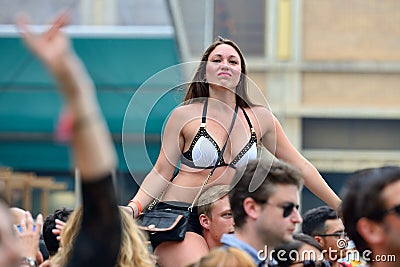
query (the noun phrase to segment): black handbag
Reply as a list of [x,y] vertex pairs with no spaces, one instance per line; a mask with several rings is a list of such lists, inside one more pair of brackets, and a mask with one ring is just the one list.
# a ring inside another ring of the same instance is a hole
[[166,189],[163,191],[162,195],[151,203],[148,208],[140,217],[137,222],[140,229],[148,232],[150,240],[152,244],[159,244],[165,241],[180,241],[184,240],[189,220],[189,218],[194,206],[204,187],[208,182],[216,168],[225,150],[229,137],[234,125],[237,116],[238,104],[236,104],[234,113],[227,138],[218,156],[217,160],[193,201],[189,207],[184,207],[168,208],[163,205],[159,205],[158,201],[162,196]]
[[160,208],[156,207],[142,214],[138,220],[139,228],[148,232],[150,241],[154,244],[155,243],[160,243],[164,241],[181,241],[184,239],[186,232],[190,214],[190,210],[188,209],[182,210],[166,208]]

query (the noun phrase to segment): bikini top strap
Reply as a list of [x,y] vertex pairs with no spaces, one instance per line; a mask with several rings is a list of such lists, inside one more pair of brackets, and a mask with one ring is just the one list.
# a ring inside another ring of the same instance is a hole
[[206,99],[203,107],[202,118],[202,123],[201,127],[205,127],[206,119],[207,110],[208,104],[208,99]]
[[246,119],[250,128],[253,129],[253,127],[249,117],[246,112],[244,108],[243,107],[239,107],[241,108]]

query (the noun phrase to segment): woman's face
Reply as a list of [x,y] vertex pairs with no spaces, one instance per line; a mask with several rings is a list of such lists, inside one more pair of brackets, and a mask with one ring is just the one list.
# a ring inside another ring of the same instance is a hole
[[227,88],[234,91],[240,80],[241,72],[241,62],[240,57],[236,50],[231,46],[227,44],[221,44],[216,47],[210,54],[206,66],[206,79],[210,86],[211,87]]

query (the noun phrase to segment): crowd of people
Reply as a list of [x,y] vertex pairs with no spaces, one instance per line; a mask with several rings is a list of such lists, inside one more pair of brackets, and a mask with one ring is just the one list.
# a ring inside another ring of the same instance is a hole
[[[34,219],[29,211],[10,209],[4,199],[0,199],[0,267],[15,266],[140,266],[182,267],[229,266],[270,266],[339,267],[354,264],[347,257],[347,243],[352,239],[366,266],[397,266],[400,255],[400,166],[389,166],[359,171],[351,177],[346,185],[341,200],[327,184],[314,166],[297,151],[286,136],[278,120],[267,107],[253,104],[247,94],[247,72],[244,57],[239,48],[233,41],[220,38],[205,51],[184,100],[184,104],[173,111],[166,124],[159,156],[154,166],[141,185],[137,193],[126,206],[118,206],[112,175],[117,159],[113,143],[96,99],[94,86],[82,63],[72,49],[69,39],[60,29],[68,23],[68,14],[62,13],[48,31],[40,35],[33,34],[29,29],[27,21],[21,17],[17,24],[27,47],[40,59],[57,82],[64,99],[66,108],[73,119],[70,129],[73,157],[82,177],[82,206],[73,210],[59,209],[45,219],[40,214]],[[178,218],[185,221],[186,231],[183,240],[153,239],[149,242],[149,235],[158,233],[142,231],[137,220],[144,213],[151,211],[147,208],[168,210],[189,210],[189,216]],[[301,215],[299,193],[304,185],[328,205],[310,210]]]

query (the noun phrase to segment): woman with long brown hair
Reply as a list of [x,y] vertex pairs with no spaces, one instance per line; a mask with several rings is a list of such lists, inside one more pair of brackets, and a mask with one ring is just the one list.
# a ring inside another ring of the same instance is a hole
[[[276,157],[297,167],[305,178],[305,185],[315,194],[337,210],[340,200],[323,179],[315,167],[300,154],[290,142],[277,119],[266,106],[252,104],[247,93],[248,81],[245,60],[238,46],[232,41],[219,38],[204,53],[193,79],[189,85],[184,104],[174,110],[166,123],[164,131],[161,150],[158,159],[150,173],[145,178],[138,192],[128,204],[135,218],[156,198],[161,195],[159,205],[167,209],[186,208],[195,202],[197,196],[205,184],[229,184],[236,168],[260,156],[261,147],[265,148]],[[152,242],[160,266],[184,266],[198,259],[208,253],[207,245],[202,235],[201,229],[195,209],[193,209],[186,235],[183,241]],[[170,183],[179,162],[179,172]],[[215,166],[215,170],[209,180],[205,180]]]

